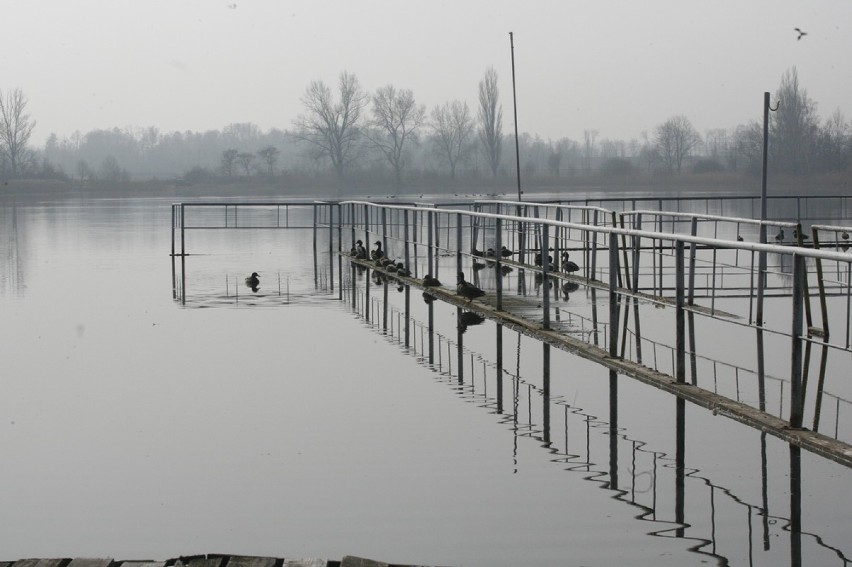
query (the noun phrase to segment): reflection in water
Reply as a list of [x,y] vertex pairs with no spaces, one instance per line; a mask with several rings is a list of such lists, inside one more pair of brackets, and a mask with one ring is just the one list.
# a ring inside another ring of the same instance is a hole
[[[517,473],[520,467],[520,444],[525,437],[534,440],[550,455],[549,459],[569,471],[582,471],[586,480],[601,484],[612,492],[615,499],[640,511],[635,518],[651,523],[647,533],[651,536],[680,538],[694,542],[690,549],[720,565],[760,561],[763,552],[769,561],[776,559],[771,537],[774,530],[790,531],[790,565],[801,565],[805,549],[826,551],[843,561],[850,561],[844,552],[832,546],[817,534],[803,532],[801,528],[801,475],[800,450],[790,447],[790,517],[769,514],[766,433],[760,434],[761,454],[762,504],[750,504],[747,496],[738,495],[739,488],[727,487],[687,465],[686,406],[684,399],[675,398],[673,454],[648,449],[648,442],[633,438],[619,422],[619,375],[609,370],[609,418],[605,421],[551,393],[551,346],[542,343],[541,376],[521,377],[521,334],[516,332],[517,346],[514,350],[514,372],[505,368],[503,325],[495,325],[495,357],[494,361],[464,346],[461,321],[475,315],[456,307],[456,335],[451,338],[436,330],[433,313],[437,300],[427,303],[429,319],[427,324],[411,318],[415,339],[407,352],[436,371],[436,377],[464,399],[495,414],[512,432],[512,470]],[[512,380],[512,403],[508,415],[503,400],[504,379]],[[555,445],[552,437],[554,415],[559,416],[563,440]],[[756,549],[751,534],[762,531],[760,550]],[[447,350],[447,361],[454,357],[456,365],[444,365],[440,352]],[[670,497],[674,515],[668,515],[664,504]],[[626,448],[629,452],[629,462],[623,463],[619,458]],[[725,525],[725,537],[720,539],[716,528]],[[429,345],[424,344],[423,329],[428,330]],[[607,455],[607,468],[602,468],[601,455]],[[731,533],[742,533],[742,539],[732,538]],[[395,306],[385,308],[390,312],[399,311]],[[735,527],[738,522],[747,522],[741,529]],[[701,501],[709,500],[709,508]]]
[[25,277],[24,260],[21,253],[19,238],[20,238],[18,214],[18,207],[14,202],[10,207],[1,209],[3,214],[2,233],[0,240],[2,244],[2,269],[0,269],[0,292],[14,296],[22,295],[25,290]]

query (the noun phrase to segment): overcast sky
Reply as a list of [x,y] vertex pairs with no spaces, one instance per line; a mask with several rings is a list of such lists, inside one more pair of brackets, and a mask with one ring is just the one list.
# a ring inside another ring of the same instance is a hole
[[[599,138],[635,138],[677,113],[686,115],[699,130],[731,127],[761,116],[763,91],[776,92],[782,74],[793,65],[823,118],[838,108],[852,118],[852,0],[662,0],[588,1],[448,0],[0,0],[0,89],[21,88],[28,97],[30,115],[38,122],[32,141],[40,145],[52,131],[61,137],[98,128],[157,126],[162,132],[219,129],[232,122],[252,122],[263,128],[289,128],[301,109],[300,98],[311,80],[320,79],[333,85],[342,69],[356,74],[365,88],[371,91],[387,84],[410,89],[427,108],[451,99],[466,100],[475,109],[477,84],[490,64],[499,71],[505,133],[513,131],[510,32],[514,32],[519,129],[542,137],[582,139],[583,129],[597,129]],[[808,33],[799,41],[795,26]]]

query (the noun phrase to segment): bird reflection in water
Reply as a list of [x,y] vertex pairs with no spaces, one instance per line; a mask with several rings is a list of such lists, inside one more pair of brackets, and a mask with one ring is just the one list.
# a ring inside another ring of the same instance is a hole
[[579,289],[580,285],[574,282],[564,282],[561,287],[561,290],[566,301],[570,299],[569,294],[575,292]]
[[458,322],[460,332],[465,333],[468,327],[471,326],[479,325],[484,322],[485,318],[477,313],[470,311],[463,311],[460,315]]

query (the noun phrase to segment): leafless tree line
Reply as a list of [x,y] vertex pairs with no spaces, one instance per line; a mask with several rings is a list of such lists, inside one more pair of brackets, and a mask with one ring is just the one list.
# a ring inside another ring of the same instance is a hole
[[[479,84],[476,109],[461,100],[448,100],[427,111],[410,90],[387,85],[369,94],[352,73],[342,72],[334,89],[320,81],[311,81],[302,98],[303,110],[288,132],[276,129],[263,132],[254,124],[231,124],[220,131],[163,133],[154,128],[135,130],[97,130],[60,139],[52,134],[42,150],[32,149],[28,143],[35,123],[26,111],[27,100],[19,88],[0,95],[0,174],[7,177],[41,174],[105,180],[183,176],[194,181],[219,177],[274,177],[286,172],[322,177],[327,170],[339,180],[355,177],[376,179],[388,171],[394,185],[447,178],[510,177],[514,175],[514,156],[503,156],[502,145],[510,141],[502,130],[502,110],[496,70],[488,68]],[[633,140],[601,139],[597,130],[586,129],[580,142],[565,138],[551,141],[527,134],[519,136],[522,173],[527,176],[553,178],[602,172],[610,174],[759,171],[762,154],[762,126],[757,120],[729,129],[712,129],[700,134],[685,116],[675,115]],[[822,122],[817,114],[815,103],[799,83],[795,67],[784,74],[774,100],[780,102],[770,121],[770,167],[773,171],[800,174],[848,170],[852,164],[852,132],[846,118],[838,111]]]

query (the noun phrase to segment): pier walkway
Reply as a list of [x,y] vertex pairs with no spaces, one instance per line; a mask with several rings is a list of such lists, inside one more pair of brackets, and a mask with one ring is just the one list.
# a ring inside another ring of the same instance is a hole
[[[709,209],[699,212],[634,209],[620,212],[589,204],[476,201],[463,204],[385,204],[357,201],[302,203],[312,211],[315,280],[323,291],[356,303],[363,293],[368,320],[373,295],[384,294],[382,317],[387,318],[387,288],[390,283],[405,291],[404,323],[407,346],[411,290],[419,290],[464,312],[471,312],[671,393],[677,397],[766,432],[800,447],[852,468],[852,433],[844,429],[852,398],[847,366],[852,356],[852,256],[848,252],[850,231],[845,219],[808,218],[833,221],[806,227],[798,220],[767,220],[719,215]],[[185,230],[210,228],[279,228],[281,205],[244,203],[224,206],[207,203],[173,206],[172,258],[186,262]],[[456,294],[455,281],[459,273],[486,293],[472,302]],[[379,248],[395,264],[384,266],[355,254],[359,241],[367,249]],[[732,372],[736,387],[730,392],[718,388],[719,372]],[[422,285],[426,273],[444,280],[442,288]],[[216,221],[191,220],[194,206]],[[650,307],[656,325],[643,325]],[[397,264],[411,275],[399,275]],[[737,361],[726,360],[737,349]],[[242,226],[236,219],[253,219]],[[573,295],[586,301],[567,301]]]

